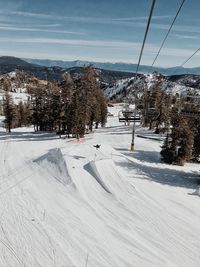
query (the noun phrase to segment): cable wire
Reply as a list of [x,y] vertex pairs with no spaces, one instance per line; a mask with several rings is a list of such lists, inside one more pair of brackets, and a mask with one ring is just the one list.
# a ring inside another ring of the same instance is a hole
[[[200,52],[200,48],[198,48],[189,58],[182,63],[179,67],[183,67],[199,50]],[[180,89],[176,91],[176,93],[180,92],[182,89],[181,87]],[[174,71],[170,76],[177,75],[177,73],[176,75]]]
[[[182,67],[198,52],[199,50],[200,52],[200,48],[198,48],[191,56],[180,65],[177,67]],[[173,73],[169,76],[173,76],[173,74],[176,75],[175,72],[176,71],[172,72]],[[180,88],[180,90],[181,90],[181,89]]]
[[135,75],[135,80],[136,80],[140,64],[144,48],[146,41],[147,35],[149,30],[150,24],[152,17],[153,12],[156,0],[152,0],[152,3],[149,16],[146,28],[144,37],[142,47],[140,53],[138,62],[135,74],[136,76]]
[[200,49],[199,47],[185,62],[184,60],[184,63],[179,66],[182,67],[195,55]]
[[167,33],[164,39],[163,40],[163,41],[159,49],[153,62],[151,66],[152,67],[153,67],[163,47],[165,42],[166,41],[171,30],[178,16],[185,1],[186,0],[182,0],[182,2],[172,22],[170,28],[169,28]]
[[[143,42],[141,49],[137,66],[134,80],[133,84],[133,86],[136,80],[137,80],[138,72],[142,56],[145,44],[151,21],[154,8],[156,0],[152,0],[151,8],[150,11],[148,19],[146,28],[144,37]],[[135,105],[134,114],[134,118],[132,132],[132,138],[131,147],[131,151],[134,151],[135,149],[135,143],[134,145],[135,140],[135,136],[136,118],[136,107]],[[136,98],[136,91],[135,93],[135,100]]]

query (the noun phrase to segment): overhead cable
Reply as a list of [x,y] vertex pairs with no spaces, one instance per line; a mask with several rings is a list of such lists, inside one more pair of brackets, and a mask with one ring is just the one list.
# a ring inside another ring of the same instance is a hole
[[151,67],[153,67],[163,47],[165,43],[172,28],[178,16],[185,1],[186,0],[182,0],[181,4],[171,24],[169,29],[168,30],[166,35],[165,38],[164,38],[162,43],[157,53],[155,58],[154,59],[153,63],[152,63]]

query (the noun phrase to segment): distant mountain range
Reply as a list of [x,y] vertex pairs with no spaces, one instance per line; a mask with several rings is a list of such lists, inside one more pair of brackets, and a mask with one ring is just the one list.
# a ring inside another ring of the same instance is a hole
[[[52,80],[58,80],[62,79],[62,76],[64,72],[68,71],[73,77],[77,77],[79,75],[83,74],[83,68],[78,66],[66,68],[57,66],[53,66],[49,67],[40,65],[35,63],[29,63],[24,60],[14,57],[6,56],[2,56],[4,57],[0,57],[0,74],[5,74],[16,70],[16,69],[27,72],[27,73],[32,74],[39,79]],[[101,83],[113,83],[120,79],[128,78],[134,76],[133,73],[125,72],[115,71],[100,69],[96,69],[99,74],[99,78]]]
[[[107,62],[103,63],[98,62],[82,61],[79,60],[73,61],[49,60],[41,59],[26,59],[28,58],[24,59],[24,60],[30,63],[48,67],[57,66],[63,68],[84,67],[82,66],[90,64],[97,68],[108,70],[115,71],[129,72],[134,73],[136,69],[137,64],[119,63],[111,63]],[[154,72],[155,71],[167,76],[171,75],[182,74],[196,74],[200,75],[200,67],[190,68],[177,67],[169,68],[154,67],[152,68],[151,66],[141,65],[139,69],[139,72],[144,73]]]
[[36,77],[40,79],[58,80],[61,76],[64,71],[66,71],[59,67],[47,67],[31,63],[29,63],[19,58],[8,56],[4,56],[0,57],[0,74],[5,74],[16,70],[17,69],[22,71],[22,70],[30,74],[32,74]]

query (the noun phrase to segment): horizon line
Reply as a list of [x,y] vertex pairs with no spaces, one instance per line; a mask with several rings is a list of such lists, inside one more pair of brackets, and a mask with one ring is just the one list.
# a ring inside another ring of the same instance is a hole
[[[25,61],[28,60],[32,60],[49,61],[53,61],[70,62],[78,62],[76,61],[82,62],[102,64],[118,64],[133,65],[137,65],[137,63],[118,61],[113,61],[115,62],[109,61],[96,61],[84,59],[65,60],[61,59],[42,58],[37,58],[25,57],[21,57],[8,55],[4,55],[0,54],[0,58],[3,57],[8,57],[20,59]],[[200,66],[192,67],[184,67],[180,66],[168,67],[156,66],[153,68],[168,69],[173,69],[177,68],[188,69],[199,68]],[[144,64],[140,65],[144,67],[152,67],[149,65]],[[53,65],[52,66],[53,68]]]

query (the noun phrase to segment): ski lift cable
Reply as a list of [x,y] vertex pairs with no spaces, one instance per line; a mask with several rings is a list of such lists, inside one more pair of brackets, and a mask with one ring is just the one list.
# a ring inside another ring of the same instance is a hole
[[163,47],[165,43],[172,28],[181,10],[183,5],[184,5],[185,0],[182,0],[181,4],[171,24],[164,39],[163,40],[161,45],[157,53],[155,58],[154,59],[152,64],[151,67],[153,67]]
[[200,52],[200,48],[198,48],[188,59],[184,61],[185,62],[181,64],[180,67],[182,67],[196,54],[199,50]]
[[[138,62],[135,74],[135,76],[133,84],[133,86],[137,78],[138,74],[138,72],[141,60],[143,53],[144,48],[146,41],[147,36],[149,29],[152,17],[155,4],[156,0],[152,0],[150,11],[145,32],[143,42],[140,53]],[[134,145],[135,133],[135,128],[136,124],[134,119],[133,123],[132,134],[131,151],[134,151],[135,150],[134,146],[136,145]],[[136,107],[134,113],[134,118],[136,118]],[[135,95],[136,97],[136,94]]]
[[[179,64],[179,67],[183,67],[190,59],[200,51],[200,48],[199,48],[190,56],[189,57],[189,58],[184,61],[180,66]],[[173,76],[173,73],[172,74]]]
[[[198,48],[189,58],[182,63],[179,67],[183,67],[192,57],[200,51],[200,48]],[[182,89],[181,87],[176,93],[180,92]],[[172,74],[173,76],[173,73]]]
[[146,41],[147,35],[149,30],[150,24],[152,17],[153,12],[156,0],[152,0],[152,3],[149,16],[146,28],[144,37],[143,42],[140,53],[138,62],[135,74],[135,81],[137,77],[140,64],[143,53],[144,48]]

